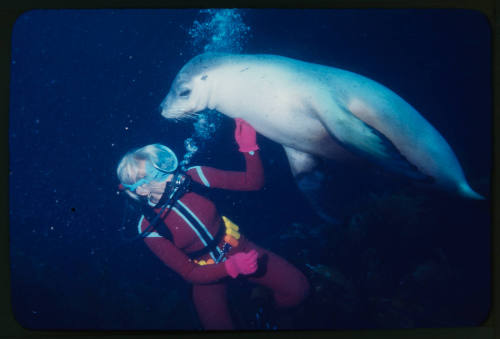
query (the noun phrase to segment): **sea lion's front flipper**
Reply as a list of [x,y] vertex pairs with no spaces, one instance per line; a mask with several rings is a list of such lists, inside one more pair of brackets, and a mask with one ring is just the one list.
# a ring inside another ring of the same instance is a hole
[[332,209],[325,206],[323,195],[324,197],[323,185],[325,182],[325,175],[322,171],[318,169],[318,161],[313,155],[284,146],[284,149],[288,159],[292,173],[295,179],[297,186],[307,199],[310,205],[318,216],[330,224],[339,224],[339,218],[332,216]]
[[308,153],[303,152],[287,146],[283,146],[288,159],[293,176],[296,177],[300,174],[310,172],[317,166],[318,162],[314,156]]

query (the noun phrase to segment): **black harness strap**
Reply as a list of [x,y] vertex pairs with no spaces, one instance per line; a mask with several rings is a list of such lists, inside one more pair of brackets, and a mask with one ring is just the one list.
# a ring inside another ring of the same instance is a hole
[[[142,237],[146,237],[154,231],[155,231],[163,237],[171,241],[173,237],[169,229],[164,225],[162,225],[166,227],[158,227],[160,223],[161,217],[159,216],[163,213],[157,213],[151,208],[147,206],[143,206],[142,210],[142,214],[148,221],[150,225],[140,234]],[[171,208],[170,207],[165,216],[170,212]]]
[[[139,236],[144,237],[148,236],[154,230],[167,239],[171,240],[172,238],[170,231],[163,231],[162,228],[155,229],[161,219],[162,214],[164,219],[169,214],[174,204],[186,193],[190,190],[191,182],[191,177],[180,172],[176,172],[174,175],[174,180],[168,183],[164,193],[157,204],[152,208],[147,202],[143,202],[142,207],[143,216],[148,220],[150,224]],[[157,208],[160,207],[160,212],[156,213],[153,208]]]
[[[171,241],[174,239],[169,229],[165,224],[161,225],[160,221],[164,220],[175,206],[177,212],[183,216],[192,225],[199,235],[201,241],[206,243],[205,247],[197,251],[186,254],[192,259],[198,258],[203,255],[211,252],[212,256],[216,259],[220,257],[222,253],[217,247],[225,232],[225,227],[221,226],[216,235],[212,237],[208,232],[189,211],[177,201],[188,192],[194,192],[201,195],[206,195],[202,193],[208,192],[208,188],[203,185],[193,181],[187,174],[181,187],[168,199],[168,194],[164,194],[155,207],[161,206],[162,207],[159,213],[155,212],[154,209],[146,204],[143,205],[142,212],[143,216],[148,220],[150,224],[140,235],[145,238],[154,231],[164,238]],[[166,191],[170,191],[167,187]]]
[[214,237],[214,239],[209,242],[205,247],[197,251],[189,253],[186,255],[192,259],[195,259],[200,257],[212,251],[212,255],[217,259],[222,255],[221,251],[217,249],[217,246],[222,238],[225,234],[225,227],[220,227],[217,233]]
[[212,242],[213,238],[206,228],[196,219],[195,219],[191,213],[180,204],[176,202],[175,206],[180,213],[190,224],[196,230],[200,237],[202,241],[203,242],[207,244],[206,246]]

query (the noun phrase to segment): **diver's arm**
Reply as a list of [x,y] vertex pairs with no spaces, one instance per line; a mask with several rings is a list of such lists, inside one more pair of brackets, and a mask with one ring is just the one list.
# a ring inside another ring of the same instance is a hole
[[205,185],[205,186],[233,190],[258,190],[262,188],[264,184],[264,178],[262,164],[259,152],[259,148],[256,142],[256,132],[253,127],[240,118],[236,118],[235,139],[239,147],[239,150],[244,156],[246,164],[246,169],[244,172],[230,171],[225,171],[208,167],[196,167],[189,173],[194,180]]
[[196,264],[170,241],[161,237],[146,237],[144,240],[147,245],[165,265],[182,276],[183,279],[191,283],[201,284],[214,282],[229,275],[223,263],[214,264],[199,266],[201,265]]
[[219,188],[231,190],[251,191],[261,189],[264,185],[264,177],[262,163],[260,156],[259,151],[254,151],[250,153],[243,152],[246,164],[246,171],[227,171],[205,166],[196,166],[189,169],[188,174],[196,181],[208,187],[215,188]]

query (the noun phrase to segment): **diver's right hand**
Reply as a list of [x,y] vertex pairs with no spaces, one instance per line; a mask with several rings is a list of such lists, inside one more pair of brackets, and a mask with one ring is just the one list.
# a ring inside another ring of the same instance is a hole
[[252,250],[246,253],[244,252],[237,253],[231,256],[224,262],[227,273],[233,278],[236,278],[240,274],[245,274],[245,275],[254,273],[257,269],[257,260],[258,254],[256,250]]
[[240,118],[235,118],[236,127],[235,130],[235,139],[239,147],[239,152],[249,152],[258,150],[259,148],[256,142],[256,132],[254,128],[244,120]]

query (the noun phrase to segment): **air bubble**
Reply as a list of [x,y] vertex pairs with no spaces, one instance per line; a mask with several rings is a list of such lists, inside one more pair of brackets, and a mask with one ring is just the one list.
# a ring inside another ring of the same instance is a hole
[[[242,19],[241,10],[235,9],[202,9],[199,13],[204,16],[204,20],[195,20],[188,32],[191,39],[194,53],[207,52],[216,52],[241,53],[244,45],[250,36],[250,27],[245,24]],[[212,139],[222,120],[222,115],[215,111],[207,109],[199,113],[197,121],[193,123],[194,131],[191,137],[187,138],[184,142],[186,152],[183,159],[180,163],[181,169],[185,171],[187,166],[191,161],[194,156],[205,144],[208,140]]]
[[201,50],[207,52],[218,52],[241,53],[244,45],[250,36],[250,28],[242,21],[241,10],[235,9],[209,9],[207,10],[201,10],[199,14],[207,14],[206,20],[203,21],[195,20],[188,33],[192,39],[192,46],[198,54]]

